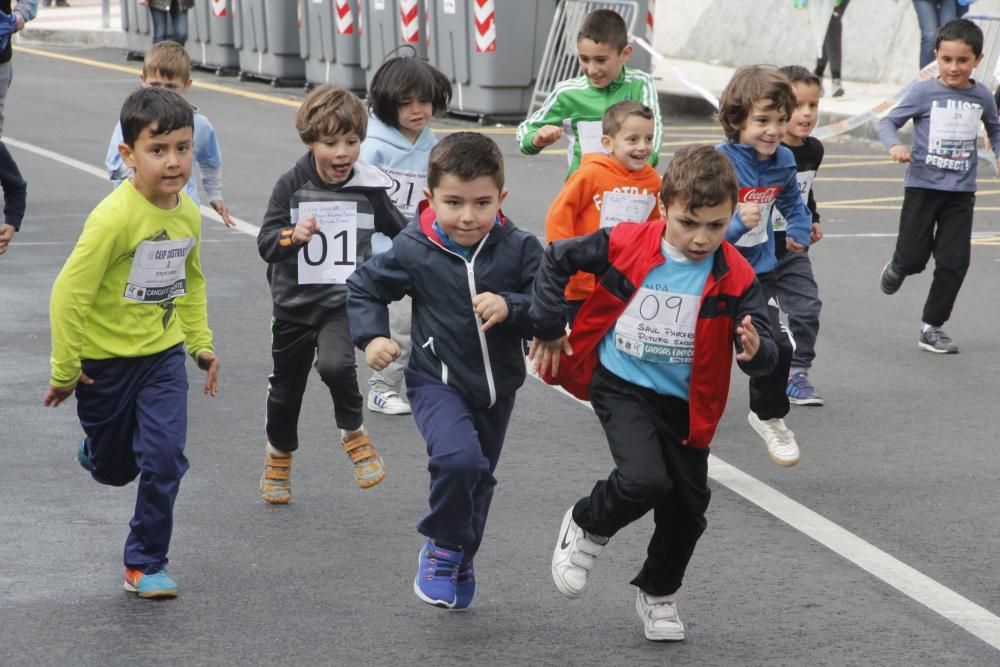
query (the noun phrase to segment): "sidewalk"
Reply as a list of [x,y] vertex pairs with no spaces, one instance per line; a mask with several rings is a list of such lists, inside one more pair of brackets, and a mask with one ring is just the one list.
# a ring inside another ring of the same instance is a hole
[[71,6],[64,8],[39,6],[37,18],[27,24],[17,40],[24,43],[44,43],[95,47],[126,48],[126,35],[121,27],[121,0],[111,0],[109,28],[104,26],[103,15],[103,0],[69,0]]

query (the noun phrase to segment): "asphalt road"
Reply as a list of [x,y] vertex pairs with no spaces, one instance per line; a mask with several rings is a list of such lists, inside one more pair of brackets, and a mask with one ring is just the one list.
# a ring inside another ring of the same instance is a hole
[[[662,645],[644,641],[628,582],[641,564],[651,524],[647,518],[621,532],[603,553],[584,599],[565,601],[550,582],[549,559],[563,511],[611,468],[599,423],[587,408],[530,378],[520,393],[498,474],[499,486],[477,568],[480,589],[470,612],[456,615],[423,605],[411,591],[420,538],[413,527],[426,507],[427,472],[423,444],[409,417],[372,416],[367,423],[388,466],[387,480],[373,490],[359,490],[338,444],[327,392],[313,375],[300,427],[302,445],[293,470],[295,502],[287,507],[270,507],[258,499],[271,306],[253,236],[205,221],[203,261],[209,283],[210,318],[222,363],[220,396],[203,398],[193,365],[188,453],[192,464],[178,500],[170,570],[182,587],[179,600],[157,603],[137,600],[121,590],[121,553],[135,490],[100,487],[80,469],[73,458],[80,433],[72,401],[53,411],[40,406],[48,375],[47,294],[89,211],[110,191],[110,184],[79,168],[26,149],[28,143],[99,169],[121,100],[136,83],[137,68],[112,51],[19,51],[7,107],[6,138],[29,183],[29,215],[9,252],[0,259],[0,587],[0,663],[14,665],[237,664],[399,664],[996,665],[999,649],[942,615],[942,596],[920,601],[884,580],[917,570],[916,598],[930,580],[981,609],[954,611],[983,636],[1000,637],[996,554],[1000,548],[996,399],[997,276],[1000,271],[1000,181],[983,171],[972,266],[948,331],[962,348],[956,357],[919,352],[915,343],[929,275],[910,278],[894,298],[878,291],[878,272],[892,250],[903,174],[877,146],[851,141],[831,142],[815,187],[828,237],[811,252],[825,306],[813,380],[828,402],[823,408],[794,408],[788,419],[802,446],[802,462],[789,470],[771,465],[762,443],[746,423],[747,382],[736,373],[728,411],[711,449],[718,458],[781,494],[774,514],[714,480],[708,530],[698,546],[678,600],[689,638],[681,644]],[[190,96],[216,125],[223,149],[226,199],[241,219],[258,224],[274,181],[304,151],[293,129],[293,107],[277,98],[300,99],[302,94],[198,74],[197,79],[232,90],[195,89]],[[505,151],[510,194],[504,209],[517,224],[541,235],[545,211],[563,181],[565,158],[554,150],[534,159],[518,155],[511,128],[486,128],[457,119],[441,119],[438,130],[469,128],[489,132]],[[869,546],[840,555],[802,532],[796,508],[807,508],[894,559],[882,579],[858,564]],[[663,155],[686,143],[722,139],[710,119],[668,118]],[[714,476],[733,478],[719,462]]]

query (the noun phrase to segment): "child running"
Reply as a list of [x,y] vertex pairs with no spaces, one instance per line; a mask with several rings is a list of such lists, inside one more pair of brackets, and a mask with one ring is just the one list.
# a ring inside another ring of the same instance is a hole
[[432,150],[425,192],[429,205],[423,208],[418,225],[409,225],[388,250],[360,268],[349,280],[349,306],[352,337],[372,368],[381,369],[400,355],[399,345],[391,339],[386,305],[409,294],[413,305],[413,351],[405,372],[407,391],[416,424],[426,442],[430,480],[429,512],[416,528],[427,540],[420,550],[414,590],[422,602],[447,609],[466,609],[477,591],[473,562],[483,538],[489,507],[497,482],[494,475],[518,389],[526,378],[523,343],[533,333],[528,314],[531,287],[543,251],[535,236],[514,226],[499,210],[506,195],[502,152],[492,140],[478,133],[460,132],[446,137]]
[[793,466],[799,461],[799,447],[794,434],[785,424],[783,419],[790,409],[787,387],[793,344],[780,322],[777,269],[772,213],[776,205],[787,220],[784,242],[788,250],[795,253],[803,252],[810,242],[812,218],[800,196],[795,158],[790,150],[780,145],[789,120],[797,105],[791,83],[778,69],[768,66],[750,66],[738,69],[723,91],[718,116],[728,140],[717,148],[732,161],[740,185],[739,204],[730,224],[726,236],[752,265],[763,290],[768,306],[771,334],[778,348],[778,362],[770,375],[751,377],[749,423],[765,442],[772,460],[780,466]]
[[654,117],[653,149],[647,159],[654,167],[658,164],[662,125],[656,88],[649,74],[626,66],[632,51],[625,22],[617,12],[609,9],[597,9],[586,17],[577,36],[578,61],[583,75],[558,83],[537,111],[519,125],[516,135],[522,154],[535,155],[567,133],[570,141],[568,156],[569,167],[567,178],[576,171],[584,154],[602,151],[602,119],[607,107],[623,100],[638,101],[652,110]]
[[[822,305],[808,252],[788,252],[786,245],[786,221],[780,210],[775,209],[773,220],[775,252],[778,263],[777,268],[779,301],[788,318],[788,325],[795,343],[786,390],[790,403],[805,406],[822,406],[824,401],[810,381],[808,375],[814,359]],[[823,234],[814,194],[813,183],[824,155],[823,143],[810,135],[818,120],[818,108],[821,95],[821,82],[819,77],[802,66],[787,66],[780,69],[791,82],[797,105],[791,115],[782,144],[790,150],[795,158],[799,190],[812,218],[810,240],[812,245],[822,239]]]
[[296,128],[308,151],[275,184],[257,240],[260,255],[268,265],[267,275],[273,300],[272,335],[273,370],[269,380],[266,408],[265,468],[259,484],[262,498],[273,505],[290,503],[292,453],[299,447],[297,425],[308,376],[314,363],[332,398],[341,445],[353,462],[355,481],[362,489],[374,486],[383,479],[386,471],[363,423],[363,400],[358,385],[356,362],[347,315],[347,277],[371,255],[371,236],[377,231],[394,238],[406,223],[386,194],[393,181],[384,172],[359,160],[360,147],[366,132],[368,116],[360,100],[340,86],[322,85],[312,91],[297,111]]
[[[552,575],[559,592],[572,599],[583,594],[596,557],[619,530],[653,510],[654,528],[643,567],[630,583],[638,588],[636,606],[647,640],[682,641],[686,632],[677,612],[676,595],[696,544],[707,524],[704,517],[710,498],[707,477],[709,446],[726,403],[735,343],[739,366],[751,376],[764,377],[775,365],[777,352],[771,339],[764,296],[749,263],[724,239],[737,199],[738,184],[731,164],[710,145],[681,148],[664,173],[661,193],[667,219],[642,224],[626,223],[580,238],[556,242],[548,247],[535,283],[531,311],[537,334],[530,353],[539,374],[591,403],[605,431],[615,464],[614,471],[565,512],[552,559]],[[568,340],[565,334],[564,290],[571,276],[581,270],[602,277],[581,309]]]
[[124,138],[119,150],[132,175],[101,202],[88,217],[79,240],[53,285],[50,308],[53,347],[50,386],[42,402],[47,406],[58,406],[75,391],[79,421],[86,435],[77,448],[77,460],[99,483],[122,487],[139,476],[135,509],[124,551],[125,589],[143,598],[176,597],[179,587],[165,570],[173,525],[173,508],[181,479],[189,466],[185,454],[188,386],[184,348],[207,374],[203,393],[216,396],[219,367],[207,321],[205,281],[200,264],[201,218],[196,206],[183,191],[192,167],[194,121],[192,109],[178,94],[165,89],[145,88],[128,96],[119,115]]
[[[940,76],[912,85],[899,103],[877,125],[880,139],[895,161],[908,163],[904,185],[904,196],[894,254],[881,271],[880,287],[887,296],[898,291],[906,276],[921,273],[933,254],[935,265],[931,286],[924,305],[918,344],[920,349],[941,354],[956,354],[960,347],[941,329],[950,317],[971,260],[971,241],[977,174],[977,137],[980,124],[984,125],[1000,167],[1000,122],[994,97],[986,87],[970,77],[982,59],[983,33],[977,25],[967,19],[956,19],[945,24],[937,31],[935,53]],[[914,127],[912,152],[900,143],[896,130],[912,118]]]
[[[583,156],[580,169],[569,178],[551,206],[546,219],[546,243],[587,235],[601,228],[612,227],[622,221],[640,222],[659,218],[659,201],[660,176],[647,160],[654,149],[655,121],[653,110],[638,102],[624,101],[611,105],[602,118],[602,153],[590,153]],[[593,275],[581,272],[572,277],[566,289],[570,327],[580,307],[593,290],[595,280]]]
[[[222,159],[220,146],[214,128],[207,118],[194,107],[195,128],[194,133],[194,161],[201,171],[201,183],[211,206],[220,216],[227,227],[235,226],[222,193]],[[176,42],[167,40],[156,43],[145,54],[142,71],[139,76],[142,87],[163,87],[174,91],[183,96],[188,93],[192,85],[191,72],[192,66],[191,59],[184,47]],[[122,141],[122,129],[119,123],[115,128],[106,154],[105,163],[109,178],[117,185],[132,174],[129,168],[121,159],[118,148]],[[184,190],[196,204],[200,204],[197,182],[190,176]]]
[[[385,61],[372,77],[369,93],[369,116],[367,136],[362,144],[360,159],[385,171],[394,181],[389,196],[408,222],[416,218],[417,204],[423,196],[430,152],[437,141],[429,125],[431,118],[446,110],[453,90],[447,77],[426,62],[414,57],[394,57]],[[400,348],[400,357],[381,371],[374,371],[368,380],[369,388],[367,406],[369,410],[391,415],[410,414],[410,406],[401,396],[404,369],[410,353],[410,300],[405,298],[390,305],[390,329]],[[386,237],[376,234],[373,238],[373,252],[378,253],[387,249]]]

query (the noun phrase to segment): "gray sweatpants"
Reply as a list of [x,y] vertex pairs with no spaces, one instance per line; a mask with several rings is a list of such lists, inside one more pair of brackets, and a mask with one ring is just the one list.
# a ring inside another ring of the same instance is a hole
[[788,315],[788,324],[795,342],[795,348],[792,359],[791,368],[809,370],[815,357],[815,345],[818,334],[820,312],[822,307],[808,252],[797,253],[788,252],[778,260],[777,280],[780,308]]
[[380,372],[374,371],[368,381],[370,388],[379,392],[394,391],[402,396],[406,395],[402,391],[403,376],[404,370],[408,364],[411,348],[411,340],[410,336],[412,304],[410,297],[404,297],[401,301],[390,303],[388,308],[391,338],[399,344],[401,351],[400,357]]
[[12,80],[12,61],[0,64],[0,134],[2,134],[5,117],[5,104],[6,96]]

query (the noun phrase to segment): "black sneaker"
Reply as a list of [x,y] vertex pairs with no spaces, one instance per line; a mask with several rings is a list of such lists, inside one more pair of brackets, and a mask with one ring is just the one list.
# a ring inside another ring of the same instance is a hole
[[939,354],[957,354],[959,350],[958,346],[951,339],[940,327],[931,327],[922,331],[917,345],[922,349]]
[[891,260],[885,264],[882,270],[880,278],[880,287],[884,294],[891,295],[897,292],[903,283],[905,276],[897,271]]

